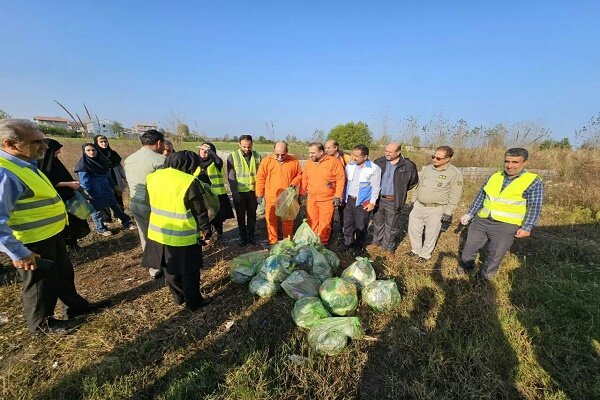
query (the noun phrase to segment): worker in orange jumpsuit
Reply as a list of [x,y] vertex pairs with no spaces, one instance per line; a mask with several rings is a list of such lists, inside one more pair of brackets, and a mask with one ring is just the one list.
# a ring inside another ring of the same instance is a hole
[[[294,157],[288,154],[288,147],[286,142],[279,142],[275,144],[272,156],[264,158],[260,164],[256,177],[256,197],[259,204],[265,201],[265,218],[267,227],[268,239],[270,244],[276,243],[278,239],[278,218],[275,214],[277,196],[288,187],[299,188],[302,177],[302,170],[299,161]],[[294,225],[294,220],[283,220],[282,227],[283,238],[292,237]]]
[[324,151],[324,146],[320,143],[312,143],[309,147],[309,159],[305,163],[300,191],[301,196],[307,196],[307,212],[308,222],[312,229],[320,238],[321,244],[328,244],[330,238],[335,207],[342,205],[342,197],[346,181],[344,169],[341,162],[337,159],[328,155]]

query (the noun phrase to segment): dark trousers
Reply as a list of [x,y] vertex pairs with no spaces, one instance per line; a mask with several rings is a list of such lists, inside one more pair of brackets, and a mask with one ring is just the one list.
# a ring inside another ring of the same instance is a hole
[[358,249],[362,249],[366,242],[368,225],[369,223],[370,212],[365,211],[361,205],[356,206],[356,198],[350,197],[349,195],[343,214],[343,223],[344,243],[347,245],[351,245]]
[[58,299],[65,305],[65,312],[68,316],[70,310],[77,312],[89,307],[89,302],[77,293],[75,286],[73,266],[68,256],[63,236],[59,234],[39,242],[25,244],[29,250],[40,255],[42,259],[54,261],[54,265],[49,269],[37,268],[31,271],[18,270],[23,280],[22,296],[25,316],[29,330],[33,333],[44,322],[46,318],[53,315]]
[[198,309],[202,297],[200,291],[200,271],[194,273],[182,275],[183,274],[169,274],[166,268],[163,267],[164,277],[165,275],[165,281],[176,303],[180,305],[185,302],[187,308],[193,311],[194,310]]
[[394,199],[388,200],[381,198],[374,213],[373,220],[373,244],[379,245],[390,251],[395,251],[395,240],[400,228],[400,212],[396,209]]
[[505,255],[512,245],[515,239],[514,235],[519,228],[519,226],[492,220],[475,217],[470,225],[468,229],[468,235],[461,254],[461,260],[463,268],[468,269],[473,269],[476,256],[479,250],[487,244],[487,254],[483,265],[479,273],[484,279],[490,279],[496,274]]
[[[255,191],[248,192],[239,192],[240,202],[234,200],[234,204],[238,226],[241,239],[246,240],[249,238],[254,238],[256,225],[256,210],[258,205],[256,198]],[[247,216],[247,222],[245,221]]]

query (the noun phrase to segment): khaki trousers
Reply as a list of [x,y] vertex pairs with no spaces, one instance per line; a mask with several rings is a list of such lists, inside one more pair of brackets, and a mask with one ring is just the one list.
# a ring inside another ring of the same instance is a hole
[[[426,207],[418,201],[416,201],[409,216],[408,233],[412,248],[412,252],[425,259],[430,259],[436,243],[441,227],[441,220],[443,213],[443,206],[433,207]],[[424,241],[423,238],[423,230],[425,230]]]

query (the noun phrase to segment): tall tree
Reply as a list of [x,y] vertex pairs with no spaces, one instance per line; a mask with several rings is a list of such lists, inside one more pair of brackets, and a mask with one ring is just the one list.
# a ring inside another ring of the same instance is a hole
[[349,149],[358,144],[370,145],[373,140],[373,135],[367,124],[361,121],[357,122],[351,122],[344,124],[338,125],[331,130],[328,135],[328,139],[336,140],[343,149]]
[[121,123],[115,121],[111,125],[111,131],[117,135],[117,137],[122,137],[125,130]]

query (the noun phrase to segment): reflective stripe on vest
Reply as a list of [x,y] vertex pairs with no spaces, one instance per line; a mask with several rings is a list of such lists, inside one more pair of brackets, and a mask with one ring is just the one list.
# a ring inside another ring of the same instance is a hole
[[172,168],[158,170],[148,175],[147,180],[147,187],[151,209],[148,232],[148,238],[161,244],[179,247],[197,244],[197,224],[190,210],[186,208],[184,200],[189,187],[196,178],[194,176]]
[[491,215],[494,220],[520,226],[523,222],[526,212],[526,200],[523,196],[524,191],[530,186],[537,177],[535,173],[525,172],[518,177],[512,179],[510,183],[502,191],[502,186],[504,178],[503,172],[499,171],[492,175],[483,189],[486,194],[482,208],[477,215],[482,218],[486,218]]
[[256,173],[262,157],[253,149],[249,164],[246,161],[240,148],[232,153],[232,157],[235,171],[236,172],[237,188],[238,192],[247,192],[255,190],[256,177]]
[[225,189],[223,174],[218,170],[216,166],[213,161],[207,168],[207,174],[209,179],[211,183],[211,190],[214,194],[219,195],[226,194],[226,187]]
[[67,221],[66,207],[50,181],[41,171],[35,172],[29,168],[20,166],[4,158],[0,158],[0,168],[5,168],[14,174],[33,192],[33,196],[23,199],[18,199],[11,213],[7,224],[11,228],[16,239],[25,244],[32,243],[47,239],[63,231]]

